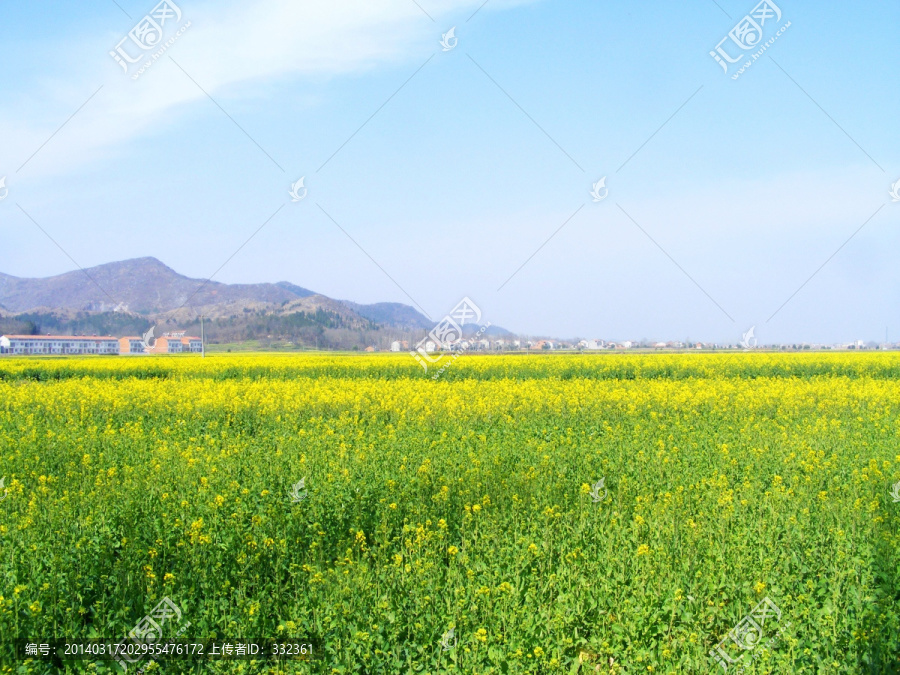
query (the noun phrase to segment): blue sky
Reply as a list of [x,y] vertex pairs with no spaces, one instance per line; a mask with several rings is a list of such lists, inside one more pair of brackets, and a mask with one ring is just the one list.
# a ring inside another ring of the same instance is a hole
[[[783,16],[762,27],[764,42],[790,21],[790,27],[735,81],[708,54],[757,3],[729,0],[672,3],[488,1],[436,0],[365,2],[179,2],[182,18],[164,26],[164,40],[191,23],[164,56],[135,81],[108,54],[156,3],[134,0],[96,0],[91,3],[19,3],[8,8],[0,32],[0,170],[10,194],[0,202],[0,271],[19,276],[45,276],[92,264],[151,255],[190,277],[207,278],[234,254],[214,279],[225,282],[291,281],[335,298],[415,303],[436,320],[467,295],[480,304],[486,320],[522,333],[625,339],[685,339],[734,342],[753,324],[760,342],[826,341],[900,339],[898,250],[900,207],[888,193],[900,177],[900,126],[897,122],[900,9],[896,3],[777,2]],[[604,175],[610,193],[596,204],[588,191]],[[287,190],[304,175],[307,197],[294,204]],[[453,26],[459,43],[445,53],[439,40]],[[728,54],[746,53],[729,42]]]

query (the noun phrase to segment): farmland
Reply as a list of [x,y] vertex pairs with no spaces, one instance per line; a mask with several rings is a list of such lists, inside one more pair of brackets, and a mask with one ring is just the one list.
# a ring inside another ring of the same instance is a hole
[[[408,354],[384,356],[266,355],[168,358],[0,360],[0,470],[7,492],[0,504],[0,634],[4,638],[122,637],[166,596],[181,608],[185,639],[306,638],[317,645],[313,662],[206,661],[196,673],[706,673],[720,670],[708,653],[766,597],[780,610],[763,628],[764,638],[781,635],[769,648],[761,643],[728,669],[760,673],[884,673],[900,671],[900,506],[889,493],[900,477],[900,356],[893,354],[742,354],[464,356],[435,381]],[[0,654],[1,672],[44,672],[37,663],[13,662],[8,643]],[[186,672],[183,662],[160,660],[157,673]],[[95,662],[89,672],[109,672],[109,662]],[[87,672],[87,660],[69,666]]]

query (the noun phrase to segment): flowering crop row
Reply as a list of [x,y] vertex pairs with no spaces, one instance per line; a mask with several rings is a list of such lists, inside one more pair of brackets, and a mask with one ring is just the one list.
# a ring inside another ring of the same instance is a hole
[[[320,654],[310,663],[206,662],[198,672],[395,673],[702,673],[718,669],[708,653],[763,597],[774,600],[789,625],[772,648],[753,655],[746,672],[799,673],[893,672],[900,667],[900,508],[889,492],[900,476],[900,358],[893,355],[750,355],[465,356],[439,382],[428,378],[408,355],[363,357],[269,356],[151,359],[11,359],[0,362],[0,499],[0,635],[20,637],[120,637],[164,596],[176,599],[190,625],[188,639],[297,637],[316,642]],[[8,650],[0,654],[0,672],[42,672],[37,664],[13,663]],[[160,663],[160,672],[180,672],[180,666]],[[96,662],[90,672],[109,672],[108,663]]]

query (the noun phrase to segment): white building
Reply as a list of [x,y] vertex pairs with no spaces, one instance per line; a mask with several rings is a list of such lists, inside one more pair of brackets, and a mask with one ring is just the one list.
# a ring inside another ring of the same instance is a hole
[[401,343],[398,341],[393,341],[391,344],[390,350],[393,352],[400,352],[401,350]]
[[577,345],[579,348],[591,350],[603,349],[605,346],[605,342],[602,340],[591,339],[589,340],[581,340]]
[[120,354],[143,354],[146,352],[145,348],[145,344],[142,338],[138,337],[124,337],[119,340],[120,348]]
[[27,355],[84,354],[119,355],[119,339],[112,337],[78,336],[8,335],[0,337],[0,354]]
[[143,338],[132,336],[120,338],[118,342],[120,347],[119,353],[124,355],[147,354],[202,353],[204,348],[200,337],[186,336],[182,333],[166,333],[161,337],[155,340],[151,346],[145,343]]

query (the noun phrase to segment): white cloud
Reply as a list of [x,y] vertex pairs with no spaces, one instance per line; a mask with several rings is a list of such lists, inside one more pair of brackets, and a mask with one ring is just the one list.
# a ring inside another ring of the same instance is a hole
[[[442,0],[438,8],[419,0],[436,21],[432,22],[413,0],[344,0],[340,2],[261,0],[257,2],[182,3],[183,21],[192,25],[168,52],[210,95],[227,100],[292,77],[327,77],[363,71],[385,65],[418,61],[437,45],[446,19],[465,20],[484,0]],[[104,26],[80,44],[57,45],[61,59],[48,59],[46,74],[30,91],[6,92],[5,99],[16,104],[0,106],[0,124],[6,133],[0,143],[0,154],[19,166],[102,84],[103,88],[27,166],[28,177],[66,172],[106,153],[119,144],[158,127],[173,124],[190,104],[207,99],[205,95],[165,56],[136,81],[130,80],[108,54],[125,33],[111,32]],[[521,0],[492,0],[484,12],[521,4]],[[87,62],[63,57],[73,54],[97,54]]]

